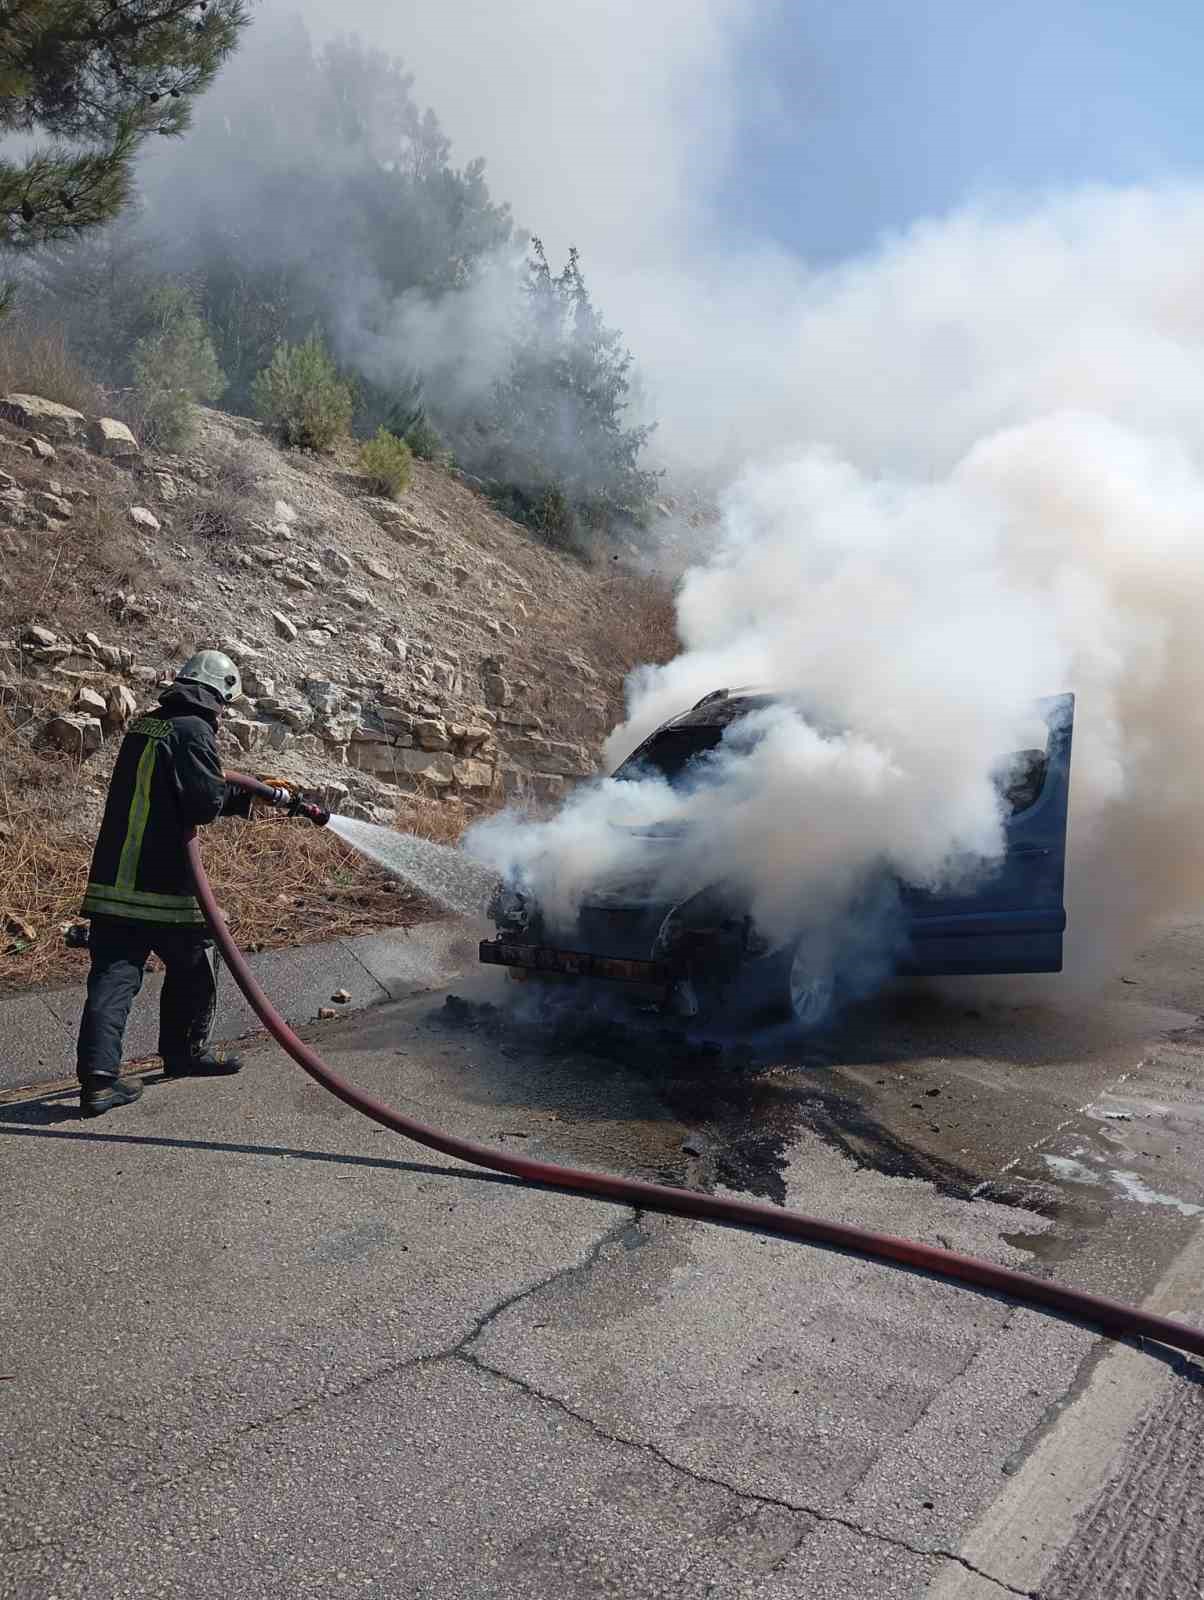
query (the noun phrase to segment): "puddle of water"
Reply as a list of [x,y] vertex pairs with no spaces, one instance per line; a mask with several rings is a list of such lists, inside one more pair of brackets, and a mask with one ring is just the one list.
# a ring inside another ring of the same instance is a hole
[[1043,1162],[1059,1177],[1064,1181],[1075,1182],[1093,1185],[1098,1185],[1101,1181],[1099,1175],[1076,1159],[1045,1154],[1042,1158]]
[[1204,1207],[1152,1189],[1142,1181],[1136,1173],[1112,1168],[1107,1175],[1116,1182],[1129,1199],[1141,1204],[1160,1205],[1175,1209],[1183,1216],[1190,1217],[1204,1214]]

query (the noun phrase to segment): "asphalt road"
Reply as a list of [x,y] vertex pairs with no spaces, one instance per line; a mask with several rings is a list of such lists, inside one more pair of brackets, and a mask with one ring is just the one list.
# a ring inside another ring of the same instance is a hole
[[[265,1043],[234,1081],[149,1085],[139,1105],[82,1123],[71,1091],[15,1092],[0,1100],[0,1438],[0,1596],[53,1597],[592,1597],[786,1600],[1131,1595],[1146,1600],[1201,1596],[1201,1383],[1195,1363],[1102,1340],[1089,1329],[925,1277],[834,1253],[528,1188],[430,1156],[354,1116]],[[764,1195],[810,1212],[947,1245],[1204,1322],[1204,1026],[1204,926],[1170,931],[1095,1002],[1074,1001],[1053,982],[1031,992],[900,989],[817,1040],[761,1039],[755,1049],[662,1037],[653,1020],[510,1011],[514,988],[482,973],[452,1006],[437,992],[326,1026],[314,1034],[333,1066],[396,1105],[477,1138],[575,1163]]]

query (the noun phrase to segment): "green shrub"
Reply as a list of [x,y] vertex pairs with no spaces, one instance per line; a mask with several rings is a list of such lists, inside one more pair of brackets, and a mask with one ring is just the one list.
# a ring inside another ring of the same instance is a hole
[[412,454],[422,460],[445,464],[450,461],[450,455],[440,435],[424,415],[412,424],[402,435]]
[[352,390],[341,378],[319,335],[314,333],[301,345],[278,343],[269,366],[258,374],[253,385],[252,396],[257,416],[274,428],[284,445],[320,451],[329,450],[338,439],[349,432],[353,408]]
[[361,446],[359,453],[359,469],[370,481],[374,493],[392,498],[398,497],[408,485],[411,479],[413,459],[410,446],[381,426],[374,438]]
[[188,442],[195,425],[195,404],[217,400],[226,386],[206,326],[188,297],[164,299],[160,329],[138,341],[132,359],[136,410],[145,441],[174,449]]

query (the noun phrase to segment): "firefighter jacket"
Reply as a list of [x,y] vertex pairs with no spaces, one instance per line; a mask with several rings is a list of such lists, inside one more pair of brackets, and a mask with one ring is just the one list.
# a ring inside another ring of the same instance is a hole
[[220,814],[248,814],[249,797],[227,785],[220,766],[216,740],[216,699],[202,686],[174,686],[161,697],[158,709],[131,722],[119,752],[92,861],[82,914],[160,925],[202,926],[204,919],[194,893],[184,844],[193,828],[212,823]]

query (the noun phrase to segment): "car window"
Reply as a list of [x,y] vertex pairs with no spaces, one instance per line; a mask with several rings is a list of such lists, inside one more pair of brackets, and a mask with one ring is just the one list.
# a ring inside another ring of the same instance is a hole
[[1048,768],[1047,752],[1038,748],[1014,752],[998,764],[995,777],[996,786],[1003,799],[1006,816],[1014,816],[1035,804],[1043,788]]
[[652,773],[661,776],[671,783],[678,779],[696,759],[719,747],[725,730],[722,726],[698,725],[681,728],[662,729],[621,764],[614,774],[615,779],[627,781]]

